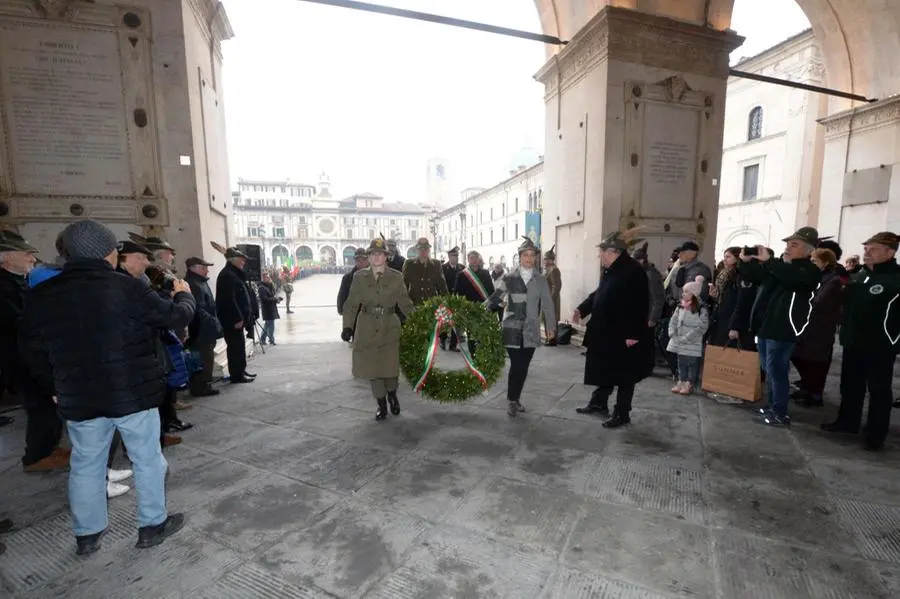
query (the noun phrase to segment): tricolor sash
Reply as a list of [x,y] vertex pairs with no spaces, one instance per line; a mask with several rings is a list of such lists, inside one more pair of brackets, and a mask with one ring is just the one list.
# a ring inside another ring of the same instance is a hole
[[481,300],[484,301],[488,299],[488,295],[487,291],[482,283],[475,273],[469,268],[465,268],[462,272],[468,279],[479,294],[481,296]]

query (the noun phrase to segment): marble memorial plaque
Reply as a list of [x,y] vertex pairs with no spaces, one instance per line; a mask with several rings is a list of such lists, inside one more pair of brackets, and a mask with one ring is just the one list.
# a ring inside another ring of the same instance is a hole
[[642,147],[643,152],[640,207],[640,216],[646,218],[692,218],[695,199],[700,119],[700,112],[694,109],[648,102],[644,106],[643,138]]
[[0,75],[14,189],[18,195],[127,197],[133,196],[118,36],[113,30],[83,29],[59,23],[50,24],[10,19],[0,21]]

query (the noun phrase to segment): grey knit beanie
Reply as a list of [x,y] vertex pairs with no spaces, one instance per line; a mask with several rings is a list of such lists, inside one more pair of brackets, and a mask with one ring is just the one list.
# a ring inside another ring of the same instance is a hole
[[94,220],[80,220],[69,225],[62,233],[62,244],[66,251],[69,258],[98,259],[103,259],[115,250],[118,244],[115,234],[108,227]]

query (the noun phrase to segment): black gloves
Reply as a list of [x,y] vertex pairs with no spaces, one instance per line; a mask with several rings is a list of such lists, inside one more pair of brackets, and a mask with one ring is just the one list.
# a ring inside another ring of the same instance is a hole
[[351,340],[353,333],[353,329],[349,328],[344,328],[342,332],[341,333],[341,339],[346,342],[348,342]]

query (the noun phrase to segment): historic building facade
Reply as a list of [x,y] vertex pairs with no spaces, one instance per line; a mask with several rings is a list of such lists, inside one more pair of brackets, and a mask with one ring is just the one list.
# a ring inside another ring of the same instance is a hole
[[[731,77],[728,81],[718,220],[715,245],[717,258],[728,247],[760,244],[779,249],[783,238],[802,225],[818,226],[825,130],[816,122],[827,114],[828,99],[825,95],[750,80]],[[825,86],[825,72],[821,52],[810,29],[782,42],[753,57],[742,60],[735,69],[812,85]],[[821,233],[836,235],[840,232],[826,228]]]
[[354,251],[359,247],[367,247],[371,239],[381,234],[398,240],[398,250],[407,255],[414,255],[415,240],[428,232],[428,214],[423,207],[413,204],[385,202],[381,196],[364,192],[339,201],[331,196],[329,179],[323,174],[317,186],[289,181],[267,181],[239,179],[237,191],[233,192],[235,241],[239,244],[256,244],[261,246],[265,264],[271,266],[317,262],[328,264],[352,264]]
[[515,166],[510,177],[489,189],[469,188],[463,191],[461,202],[436,214],[435,220],[435,256],[444,258],[449,249],[460,247],[463,253],[473,250],[480,251],[487,267],[499,262],[507,267],[516,267],[518,258],[517,249],[526,235],[539,244],[541,240],[541,209],[543,200],[544,164],[535,153],[536,164]]

